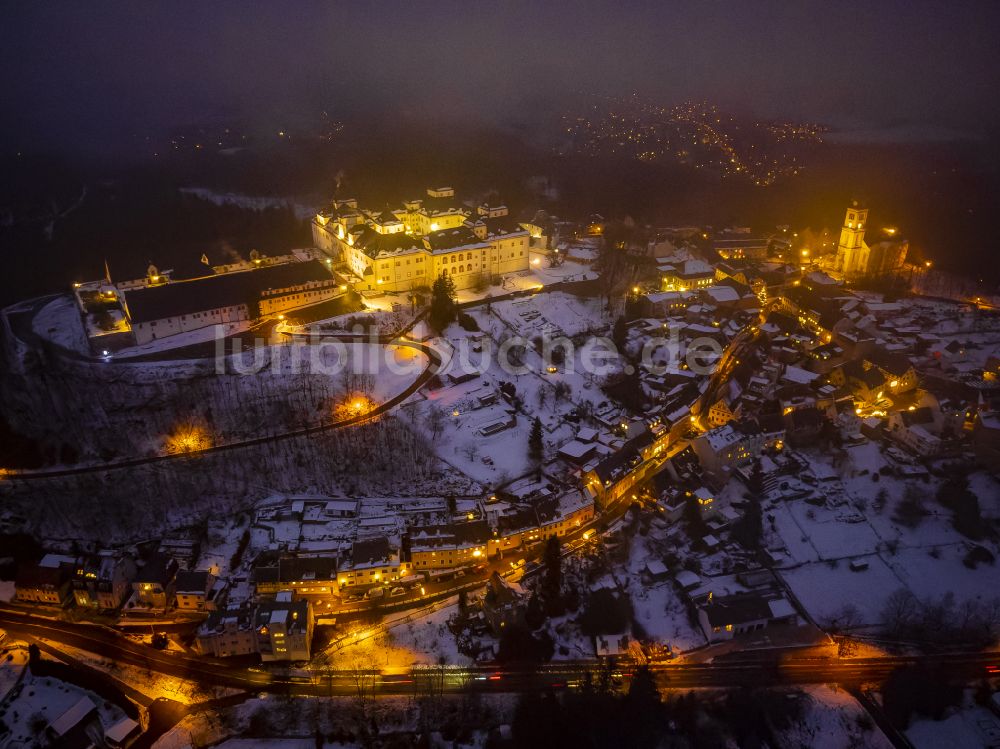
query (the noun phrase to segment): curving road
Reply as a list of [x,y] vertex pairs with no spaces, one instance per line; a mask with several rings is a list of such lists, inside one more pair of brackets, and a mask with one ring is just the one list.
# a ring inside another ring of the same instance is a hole
[[[12,632],[61,643],[170,676],[191,680],[203,685],[231,687],[254,692],[270,692],[304,696],[356,696],[361,679],[367,682],[366,689],[375,694],[407,694],[421,689],[433,678],[444,692],[463,692],[474,688],[505,693],[557,688],[572,688],[602,668],[603,662],[593,659],[552,662],[532,668],[492,664],[414,668],[391,673],[370,669],[312,671],[310,676],[284,678],[262,670],[250,669],[221,660],[159,651],[97,626],[48,620],[9,611],[0,611],[0,624]],[[934,667],[942,677],[970,680],[997,674],[999,652],[969,652],[848,659],[824,658],[795,658],[786,651],[697,664],[654,663],[650,665],[661,688],[725,687],[835,683],[848,686],[882,682],[897,668],[918,665]],[[628,678],[631,665],[615,666],[616,678]]]
[[4,478],[24,481],[108,471],[238,449],[306,435],[338,430],[368,422],[398,406],[418,390],[437,373],[442,365],[440,354],[433,348],[425,344],[391,336],[372,337],[359,334],[322,335],[322,340],[334,339],[346,343],[374,343],[414,348],[428,357],[428,365],[409,386],[398,394],[362,414],[337,421],[288,431],[282,433],[211,446],[202,450],[153,456],[79,467],[36,471],[11,469],[5,471]]

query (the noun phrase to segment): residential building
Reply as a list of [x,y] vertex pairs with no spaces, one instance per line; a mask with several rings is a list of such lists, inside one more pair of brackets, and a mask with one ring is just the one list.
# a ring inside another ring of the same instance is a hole
[[658,268],[661,278],[661,287],[663,291],[687,291],[705,288],[712,285],[715,280],[715,271],[713,267],[703,261],[695,259],[688,259],[681,262],[661,264]]
[[337,574],[337,581],[341,589],[354,586],[367,587],[388,584],[406,575],[411,566],[402,562],[399,547],[385,537],[356,539],[352,545],[350,560],[345,560]]
[[311,645],[314,624],[312,604],[306,600],[293,601],[291,591],[283,591],[278,593],[274,601],[257,604],[254,614],[254,626],[257,642],[257,650],[263,662],[280,661],[308,661],[311,656]]
[[756,593],[742,593],[723,597],[714,596],[697,608],[698,622],[710,643],[732,639],[734,636],[756,631],[779,624],[793,625],[799,622],[798,614],[788,600],[782,597],[769,597]]
[[126,554],[117,554],[113,552],[103,552],[97,555],[93,555],[82,558],[76,566],[72,584],[75,603],[78,607],[105,610],[119,609],[127,600],[132,590],[131,584],[137,572],[137,567],[133,558]]
[[764,439],[763,433],[754,421],[750,419],[732,422],[704,433],[692,442],[692,446],[704,470],[718,480],[728,476],[732,467],[746,464],[759,455]]
[[422,526],[412,529],[409,535],[411,567],[415,571],[455,568],[485,562],[488,555],[488,544],[491,538],[491,532],[487,521],[470,521],[440,525]]
[[893,412],[889,415],[888,428],[889,435],[912,452],[923,457],[930,457],[939,453],[941,449],[941,439],[936,433],[934,412],[928,405],[910,410]]
[[205,622],[198,628],[195,641],[195,648],[199,653],[216,657],[226,657],[251,654],[257,652],[258,637],[253,627],[253,611],[247,602],[231,607],[211,612]]
[[206,570],[182,570],[177,573],[175,586],[176,606],[181,611],[206,611],[215,603],[211,596],[216,578]]
[[865,362],[868,367],[877,369],[882,375],[887,385],[887,392],[897,394],[909,391],[917,387],[918,381],[917,372],[907,356],[896,353],[890,353],[877,348],[866,357]]
[[17,601],[56,606],[64,606],[69,602],[72,576],[76,568],[76,558],[57,554],[46,554],[39,562],[32,564],[24,564],[19,567],[15,579],[15,592]]
[[298,596],[332,597],[338,594],[338,569],[341,563],[337,556],[325,555],[321,556],[282,556],[277,561],[256,566],[254,570],[255,589],[258,596],[273,596],[284,590],[291,590]]
[[499,635],[505,628],[520,623],[523,619],[523,606],[525,599],[525,593],[519,584],[507,581],[494,570],[489,580],[483,600],[483,613],[486,620],[494,634]]
[[138,570],[132,583],[133,595],[132,604],[144,608],[160,610],[165,610],[172,604],[174,597],[176,576],[179,565],[173,558],[158,552],[149,556]]

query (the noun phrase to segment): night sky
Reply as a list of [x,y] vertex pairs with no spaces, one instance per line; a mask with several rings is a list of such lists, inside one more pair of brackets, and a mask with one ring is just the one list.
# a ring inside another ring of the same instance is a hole
[[44,148],[105,149],[133,135],[213,116],[234,117],[264,128],[329,109],[336,115],[398,109],[410,115],[524,122],[554,109],[572,92],[626,93],[634,90],[670,103],[690,98],[708,99],[734,112],[816,120],[839,127],[914,135],[959,135],[982,139],[998,129],[1000,79],[1000,3],[903,0],[892,2],[721,2],[584,3],[551,1],[516,3],[99,3],[7,3],[0,26],[0,70],[4,116],[0,128],[4,150]]

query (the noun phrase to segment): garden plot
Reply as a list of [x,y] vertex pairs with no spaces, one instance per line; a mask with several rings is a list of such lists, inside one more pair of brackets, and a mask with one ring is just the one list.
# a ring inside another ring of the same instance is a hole
[[847,605],[855,605],[860,615],[859,625],[874,625],[880,623],[885,600],[889,595],[905,585],[892,569],[877,555],[869,555],[863,559],[868,563],[868,570],[853,572],[846,562],[831,563],[821,562],[809,563],[793,569],[782,570],[780,574],[792,590],[797,599],[820,625],[834,617]]

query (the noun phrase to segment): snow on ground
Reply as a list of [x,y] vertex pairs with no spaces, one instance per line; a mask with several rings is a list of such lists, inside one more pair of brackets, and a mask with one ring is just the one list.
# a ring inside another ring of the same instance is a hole
[[36,677],[29,671],[17,687],[12,690],[4,704],[4,722],[9,732],[7,746],[34,746],[33,740],[37,737],[37,729],[39,725],[43,728],[72,708],[80,700],[85,697],[89,698],[97,708],[101,724],[106,728],[127,717],[121,708],[105,700],[97,694],[50,677]]
[[217,577],[225,577],[232,572],[229,568],[232,557],[236,550],[244,531],[249,526],[249,515],[243,518],[239,517],[214,517],[208,521],[207,538],[201,549],[201,553],[197,565],[199,569],[207,569]]
[[885,558],[889,565],[910,590],[920,598],[939,598],[947,593],[953,593],[958,602],[972,598],[989,599],[997,597],[1000,592],[1000,565],[979,564],[974,570],[964,566],[962,561],[967,552],[966,544],[958,543],[935,549],[936,558],[922,549],[903,549],[896,556]]
[[605,321],[600,298],[580,297],[564,292],[554,292],[515,299],[494,302],[490,305],[491,311],[487,312],[484,306],[477,307],[473,312],[477,319],[484,319],[492,314],[504,323],[514,332],[529,339],[542,333],[547,333],[554,337],[562,335],[571,336],[594,329],[608,327],[612,321]]
[[[493,303],[470,311],[481,331],[466,331],[454,323],[436,345],[443,355],[442,387],[428,392],[425,402],[412,405],[405,413],[409,421],[433,438],[442,459],[481,482],[494,483],[521,475],[531,468],[527,453],[527,439],[533,417],[541,419],[548,456],[574,436],[575,428],[565,417],[581,401],[588,401],[596,408],[607,402],[595,377],[585,371],[580,349],[555,373],[549,373],[541,355],[528,346],[523,360],[527,373],[507,371],[497,359],[504,342],[516,335],[530,341],[544,334],[556,337],[577,335],[591,329],[600,314],[598,301],[558,293]],[[482,427],[507,419],[512,407],[502,399],[491,405],[483,405],[479,399],[496,395],[501,382],[513,383],[523,408],[514,425],[489,437],[481,434]],[[480,376],[466,382],[452,385],[447,375],[469,372]],[[429,428],[437,419],[430,413],[437,409],[447,417],[437,432]],[[560,381],[570,386],[569,396],[556,400],[556,386]]]
[[803,717],[792,726],[780,732],[781,746],[792,747],[808,747],[812,749],[845,749],[864,746],[868,749],[891,749],[892,744],[882,731],[873,725],[863,707],[848,693],[835,687],[820,685],[803,688],[805,704]]
[[909,726],[905,731],[905,735],[916,749],[937,749],[942,746],[951,749],[976,749],[1000,746],[1000,718],[988,709],[974,704],[967,696],[961,709],[953,711],[944,720],[936,721],[926,718],[914,718]]
[[627,565],[621,574],[615,571],[619,585],[631,594],[635,619],[651,638],[667,645],[675,652],[683,652],[707,644],[703,632],[691,624],[686,607],[679,597],[671,579],[655,584],[644,583],[643,574],[647,562],[658,558],[660,554],[648,547],[646,538],[637,535],[633,540]]
[[[126,361],[131,358],[183,348],[190,346],[212,342],[219,338],[227,338],[250,330],[251,324],[247,321],[205,327],[152,340],[145,343],[120,349],[113,354],[116,361]],[[223,345],[223,351],[232,351],[234,344],[227,339]]]
[[874,624],[879,623],[886,596],[903,586],[902,582],[878,556],[866,556],[864,561],[869,562],[869,569],[853,573],[845,562],[839,562],[835,568],[825,563],[808,564],[791,570],[781,570],[781,576],[791,588],[796,597],[813,617],[821,624],[832,617],[848,603],[857,607],[860,613],[861,624]]
[[[164,697],[186,705],[233,695],[241,690],[222,687],[206,687],[196,682],[158,673],[151,670],[127,664],[58,642],[41,638],[49,645],[70,658],[107,673],[116,679],[127,684],[137,691],[152,699]],[[148,636],[142,640],[148,644]]]
[[32,329],[36,334],[61,346],[72,351],[84,354],[89,354],[89,347],[81,320],[79,308],[71,295],[63,295],[46,304],[32,320]]
[[458,302],[463,303],[482,300],[488,297],[496,297],[515,292],[542,288],[548,285],[565,281],[570,282],[587,280],[596,278],[598,274],[585,264],[568,261],[556,267],[550,267],[546,254],[533,251],[530,254],[528,270],[504,275],[501,285],[490,285],[481,290],[465,289],[457,291],[456,297]]
[[22,643],[8,644],[0,656],[0,701],[2,701],[16,684],[24,672],[28,661],[28,650]]
[[814,561],[824,559],[834,559],[870,553],[876,549],[879,539],[872,528],[864,523],[853,523],[842,521],[843,511],[810,505],[801,499],[781,504],[767,514],[775,516],[778,532],[795,559],[799,561]]
[[982,470],[969,475],[970,489],[978,497],[982,514],[989,517],[1000,518],[1000,480]]
[[704,635],[690,624],[684,604],[679,599],[671,581],[633,588],[632,597],[635,618],[642,626],[649,637],[659,642],[669,645],[674,652],[681,653],[706,644]]
[[447,621],[458,613],[457,596],[426,610],[388,616],[381,624],[373,627],[359,626],[335,640],[322,652],[314,655],[312,667],[354,668],[358,663],[370,663],[370,667],[402,668],[417,665],[436,665],[441,657],[450,665],[470,664],[473,660],[459,653],[455,637],[447,627]]
[[[192,746],[215,746],[230,749],[300,749],[316,747],[315,733],[318,728],[323,735],[354,736],[361,721],[376,727],[384,738],[391,733],[403,733],[405,738],[401,745],[408,745],[412,734],[420,728],[419,712],[412,697],[380,697],[367,703],[361,718],[355,698],[336,698],[324,700],[264,695],[250,698],[238,705],[220,710],[201,711],[188,715],[154,744],[154,749],[188,749]],[[462,696],[443,695],[441,714],[455,716],[454,720],[467,722],[474,730],[464,746],[481,747],[485,745],[486,733],[494,726],[511,723],[517,696],[504,694],[483,694],[477,700],[476,715],[469,715]],[[323,749],[351,749],[372,743],[349,740],[345,742],[324,741]],[[446,746],[439,736],[431,741],[434,746]],[[259,737],[237,737],[250,731]],[[385,738],[386,745],[396,745],[391,738]]]
[[[958,601],[992,596],[1000,587],[1000,565],[981,565],[973,571],[961,563],[971,544],[952,527],[950,513],[935,501],[936,479],[903,479],[890,474],[891,464],[876,443],[870,442],[846,449],[846,459],[839,464],[829,455],[810,452],[806,456],[812,466],[822,466],[838,474],[843,488],[827,493],[831,500],[818,507],[802,499],[780,502],[765,513],[774,518],[773,532],[790,557],[781,574],[811,615],[821,622],[849,603],[859,607],[864,624],[877,625],[886,598],[899,588],[906,588],[922,599],[938,598],[951,591]],[[927,514],[915,529],[904,526],[894,518],[894,510],[907,492],[918,492]],[[972,485],[983,500],[984,515],[995,514],[998,501],[995,480],[981,473],[972,475]],[[868,570],[852,572],[848,563],[854,558],[868,563]],[[874,500],[883,489],[887,498],[884,508],[879,511]],[[878,481],[871,480],[874,473],[880,472]]]

